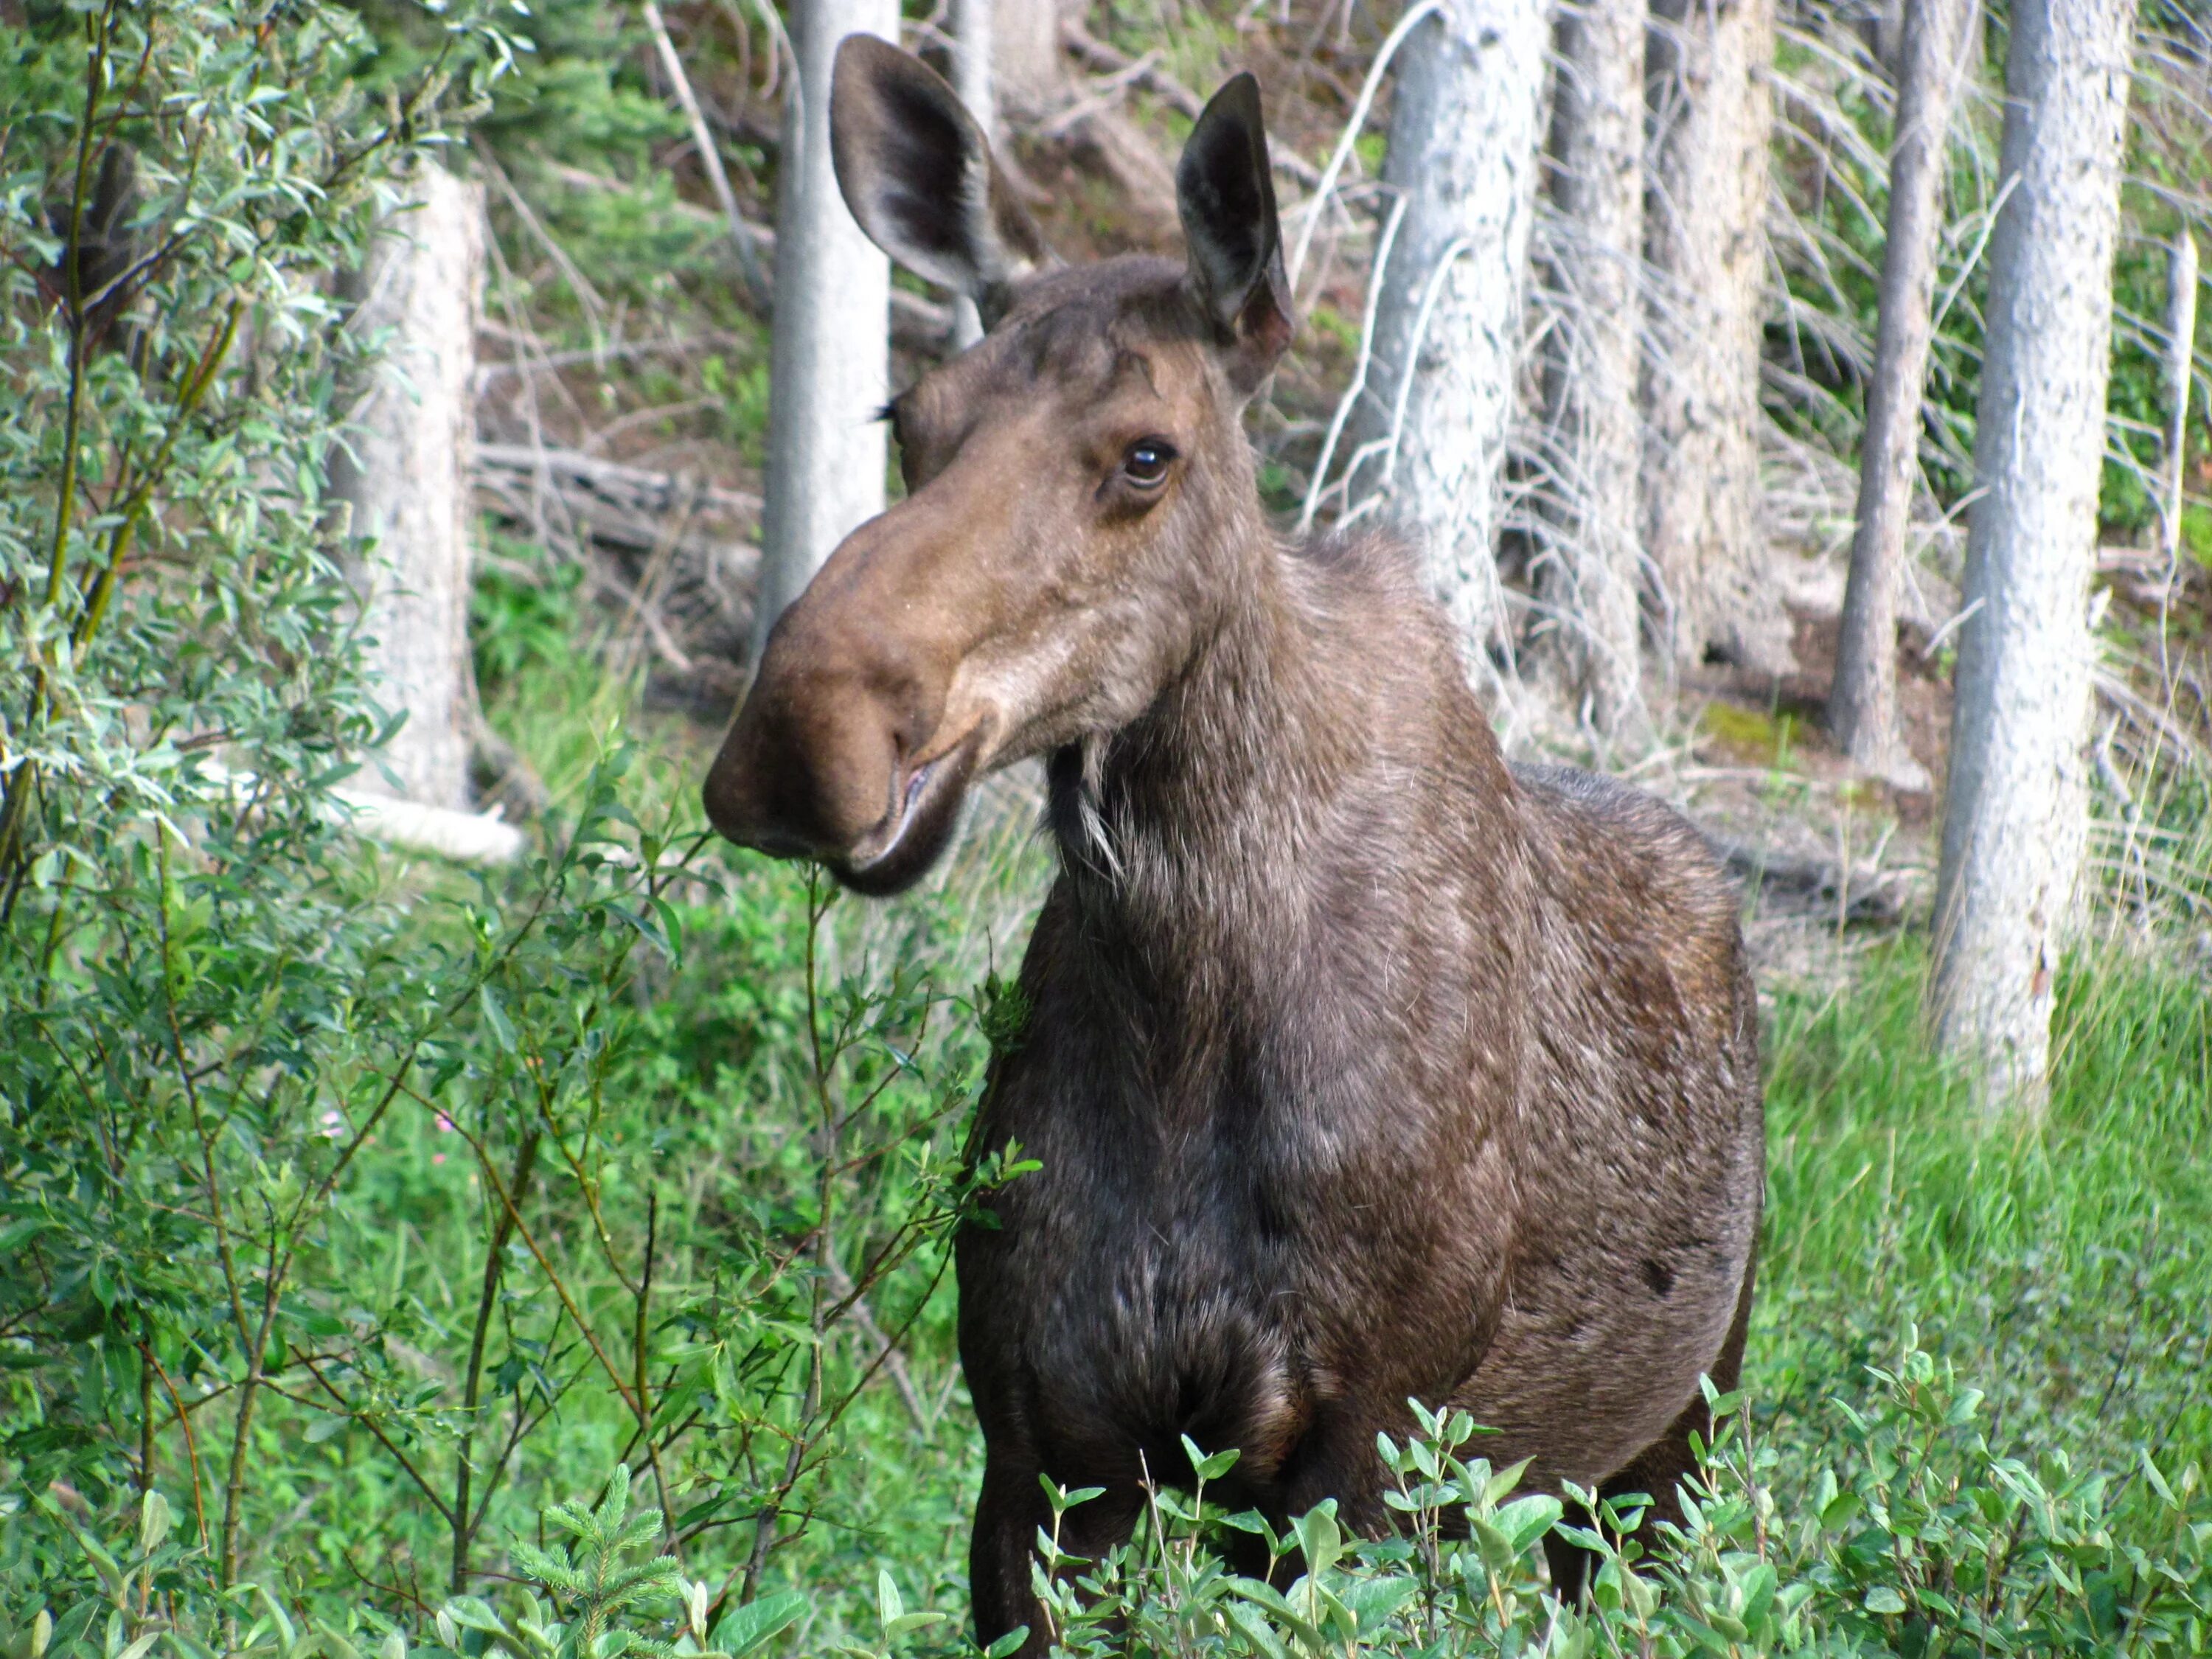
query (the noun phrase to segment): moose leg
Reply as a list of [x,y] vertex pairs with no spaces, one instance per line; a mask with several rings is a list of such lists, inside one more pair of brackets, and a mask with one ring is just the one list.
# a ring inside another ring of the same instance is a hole
[[[1711,1416],[1701,1388],[1657,1441],[1599,1486],[1602,1500],[1640,1492],[1652,1499],[1638,1528],[1647,1553],[1662,1547],[1655,1533],[1660,1522],[1679,1525],[1682,1520],[1681,1485],[1698,1468],[1692,1435],[1711,1443]],[[1748,1263],[1732,1324],[1708,1376],[1720,1392],[1732,1391],[1738,1384],[1753,1291],[1756,1262]],[[1595,1564],[1592,1553],[1553,1534],[1547,1535],[1545,1546],[1555,1592],[1564,1602],[1579,1601]],[[1587,1512],[1570,1504],[1566,1522],[1587,1528],[1595,1524]]]
[[975,1517],[970,1551],[971,1601],[978,1646],[986,1648],[1016,1627],[1027,1625],[1031,1633],[1022,1651],[1044,1652],[1045,1637],[1030,1581],[1037,1528],[1050,1522],[1036,1462],[1029,1457],[1011,1455],[994,1449],[987,1452],[986,1467]]
[[[1030,1632],[1018,1652],[1024,1659],[1047,1653],[1054,1636],[1034,1591],[1033,1568],[1037,1560],[1039,1532],[1055,1533],[1036,1461],[989,1450],[970,1546],[971,1595],[978,1645],[985,1647],[1020,1626]],[[1144,1501],[1141,1487],[1115,1487],[1064,1512],[1056,1536],[1061,1553],[1085,1568],[1130,1538]]]

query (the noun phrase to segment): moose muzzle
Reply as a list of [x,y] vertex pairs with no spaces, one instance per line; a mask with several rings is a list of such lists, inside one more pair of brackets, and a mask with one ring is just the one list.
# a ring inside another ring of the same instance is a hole
[[777,856],[818,858],[847,886],[870,895],[891,894],[914,884],[943,853],[957,827],[960,805],[988,740],[984,722],[959,732],[945,730],[946,691],[960,653],[933,650],[912,604],[893,602],[890,532],[902,511],[896,508],[850,537],[772,630],[755,680],[702,787],[705,809],[717,830],[732,842]]

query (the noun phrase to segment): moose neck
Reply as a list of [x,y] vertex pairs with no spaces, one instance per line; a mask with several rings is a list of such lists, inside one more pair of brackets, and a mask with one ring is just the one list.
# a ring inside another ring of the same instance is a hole
[[[1304,957],[1329,893],[1354,885],[1371,896],[1369,925],[1392,927],[1383,910],[1410,900],[1410,893],[1353,876],[1354,871],[1405,871],[1425,862],[1419,850],[1396,845],[1416,833],[1405,811],[1373,806],[1404,793],[1377,786],[1375,773],[1427,741],[1382,713],[1382,702],[1455,716],[1464,702],[1486,744],[1489,737],[1446,649],[1438,686],[1427,687],[1419,632],[1410,653],[1382,651],[1374,628],[1392,634],[1388,598],[1318,561],[1291,563],[1274,546],[1255,507],[1243,544],[1242,599],[1227,606],[1146,714],[1124,730],[1054,757],[1052,812],[1070,883],[1087,928],[1139,994],[1164,1000],[1267,998],[1289,991],[1282,963]],[[1415,696],[1386,696],[1385,681],[1402,688],[1409,676],[1424,683]],[[1395,725],[1392,756],[1380,750],[1377,733]]]

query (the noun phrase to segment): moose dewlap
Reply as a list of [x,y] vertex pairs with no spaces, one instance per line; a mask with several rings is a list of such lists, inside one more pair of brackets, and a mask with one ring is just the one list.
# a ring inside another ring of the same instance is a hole
[[934,73],[882,41],[855,36],[839,51],[831,110],[837,177],[857,220],[894,258],[976,301],[989,331],[892,404],[908,498],[849,537],[776,625],[704,791],[712,821],[740,844],[818,860],[866,894],[907,887],[943,854],[972,781],[1026,757],[1046,757],[1060,868],[1021,970],[1029,1027],[994,1063],[974,1139],[980,1153],[1017,1141],[1042,1168],[1008,1185],[957,1244],[961,1354],[988,1450],[970,1558],[978,1636],[987,1643],[1035,1617],[1030,1555],[1047,1510],[1038,1476],[1107,1494],[1068,1513],[1063,1547],[1093,1557],[1131,1529],[1145,1480],[1186,1471],[1180,1438],[1243,1453],[1219,1497],[1283,1517],[1333,1495],[1353,1528],[1384,1527],[1376,1431],[1406,1432],[1409,1397],[1471,1412],[1497,1464],[1528,1458],[1528,1485],[1649,1492],[1666,1513],[1704,1418],[1700,1376],[1732,1386],[1741,1352],[1762,1196],[1763,1121],[1753,1006],[1730,888],[1688,824],[1633,789],[1569,770],[1507,768],[1405,549],[1376,532],[1285,546],[1263,517],[1240,413],[1293,332],[1256,83],[1238,76],[1205,109],[1177,171],[1188,264],[1135,257],[1061,268],[1001,182],[983,137]]

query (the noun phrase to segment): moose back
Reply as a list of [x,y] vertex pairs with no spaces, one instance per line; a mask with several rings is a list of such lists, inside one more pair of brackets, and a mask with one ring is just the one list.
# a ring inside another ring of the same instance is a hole
[[740,844],[820,860],[862,893],[902,890],[943,855],[974,780],[1024,757],[1044,756],[1060,868],[1022,966],[1028,1027],[996,1060],[975,1133],[979,1152],[1017,1141],[1042,1168],[1005,1188],[957,1246],[962,1358],[988,1449],[970,1563],[979,1638],[1041,1625],[1030,1586],[1044,1477],[1107,1492],[1069,1513],[1065,1547],[1093,1556],[1129,1534],[1146,1480],[1186,1471],[1180,1437],[1242,1453],[1222,1497],[1284,1517],[1333,1496],[1353,1528],[1385,1527],[1375,1433],[1406,1431],[1409,1397],[1470,1411],[1498,1464],[1528,1458],[1528,1485],[1648,1492],[1667,1513],[1705,1418],[1700,1376],[1732,1385],[1743,1344],[1762,1196],[1763,1121],[1755,1025],[1733,892],[1694,831],[1661,805],[1613,781],[1561,769],[1508,769],[1406,550],[1378,532],[1285,545],[1264,519],[1240,414],[1293,331],[1256,84],[1232,79],[1199,118],[1177,169],[1188,263],[1129,257],[1073,269],[1054,264],[952,92],[915,58],[858,36],[839,50],[831,110],[836,167],[848,203],[872,240],[915,271],[975,298],[989,332],[892,404],[907,497],[850,535],[775,627],[703,793],[714,823]]

